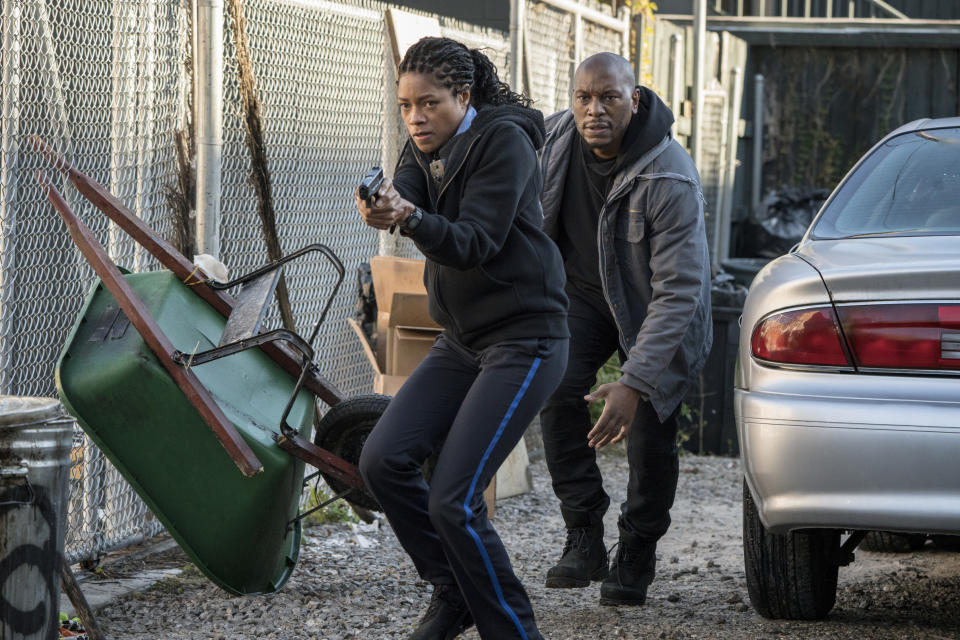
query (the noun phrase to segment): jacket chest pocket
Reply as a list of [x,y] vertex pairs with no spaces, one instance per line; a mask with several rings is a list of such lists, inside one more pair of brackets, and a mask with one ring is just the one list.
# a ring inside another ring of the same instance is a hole
[[627,241],[633,243],[640,242],[643,238],[645,234],[645,218],[644,213],[640,210],[625,206],[618,213],[615,225],[615,234],[618,239]]

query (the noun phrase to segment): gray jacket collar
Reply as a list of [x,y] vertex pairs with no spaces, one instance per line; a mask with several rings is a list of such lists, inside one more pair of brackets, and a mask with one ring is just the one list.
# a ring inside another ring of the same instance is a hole
[[[544,214],[544,229],[550,236],[555,238],[555,227],[570,162],[571,151],[579,133],[576,128],[572,111],[568,109],[549,116],[545,121],[547,134],[541,156],[541,166],[544,182],[541,200]],[[606,199],[608,203],[621,195],[636,178],[642,175],[648,166],[669,147],[673,140],[672,135],[668,133],[659,143],[617,173]]]

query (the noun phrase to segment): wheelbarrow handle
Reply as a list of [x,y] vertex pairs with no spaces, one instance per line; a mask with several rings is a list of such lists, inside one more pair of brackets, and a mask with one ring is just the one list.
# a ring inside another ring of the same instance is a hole
[[180,366],[172,358],[175,348],[156,322],[88,227],[82,223],[47,176],[38,173],[38,180],[47,193],[50,200],[63,219],[75,243],[96,273],[145,342],[213,432],[234,462],[246,476],[252,476],[264,470],[262,464],[197,378],[189,369]]
[[[29,141],[57,170],[64,172],[80,193],[156,259],[179,278],[186,281],[195,271],[194,264],[169,243],[158,235],[100,184],[74,167],[60,154],[37,135],[30,135]],[[304,386],[329,405],[335,405],[345,398],[343,392],[318,372],[310,371],[304,382]],[[301,376],[302,368],[300,358],[284,345],[268,343],[260,346],[264,353],[295,378]],[[224,316],[230,316],[236,301],[228,293],[214,289],[204,281],[189,288]]]

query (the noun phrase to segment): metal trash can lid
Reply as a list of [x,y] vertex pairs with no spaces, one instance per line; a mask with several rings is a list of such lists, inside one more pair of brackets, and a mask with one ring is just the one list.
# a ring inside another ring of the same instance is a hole
[[61,404],[57,399],[42,397],[26,397],[7,395],[0,395],[0,427],[38,423],[63,416],[64,412]]

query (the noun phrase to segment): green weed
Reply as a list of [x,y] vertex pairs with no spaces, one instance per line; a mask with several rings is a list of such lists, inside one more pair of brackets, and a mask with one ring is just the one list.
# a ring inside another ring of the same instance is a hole
[[[307,525],[341,523],[356,523],[360,522],[349,505],[344,500],[339,500],[307,516],[303,521]],[[303,511],[308,511],[330,498],[326,491],[314,485],[310,490],[305,503],[302,507]]]

